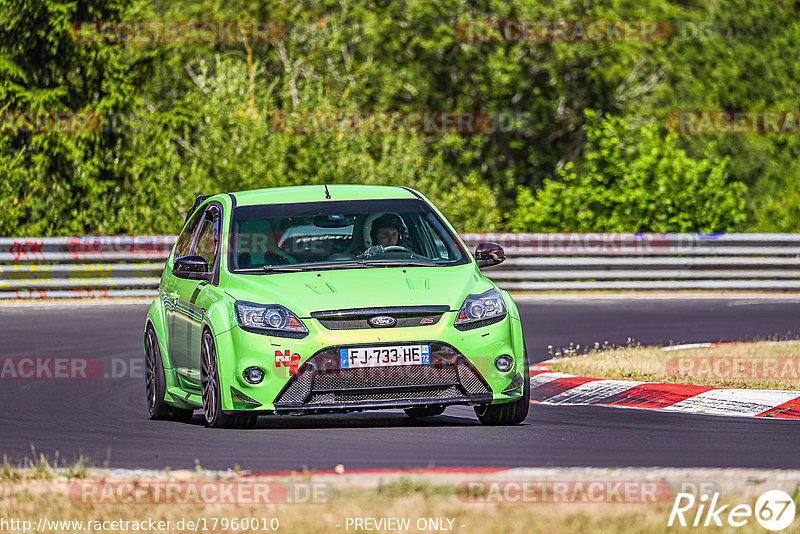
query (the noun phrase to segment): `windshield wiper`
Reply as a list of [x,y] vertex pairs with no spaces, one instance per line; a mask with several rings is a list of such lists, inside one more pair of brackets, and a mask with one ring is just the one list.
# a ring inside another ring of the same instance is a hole
[[307,271],[330,270],[354,268],[375,268],[376,266],[360,261],[355,262],[335,263],[309,264],[301,267],[292,265],[282,266],[265,266],[259,270],[266,272],[302,272]]
[[434,262],[408,261],[386,260],[361,260],[358,262],[366,265],[379,266],[385,266],[389,267],[396,266],[409,266],[432,267],[438,267],[443,265]]
[[409,266],[430,267],[438,267],[443,265],[431,262],[398,261],[384,260],[358,260],[339,263],[331,263],[315,265],[313,264],[304,266],[284,265],[268,265],[258,268],[236,269],[236,273],[262,273],[301,272],[325,270],[364,268],[397,267]]
[[342,263],[330,264],[326,265],[326,269],[349,268],[374,268],[374,266],[370,265],[366,262],[362,260],[358,260],[354,261],[350,261]]
[[276,266],[266,265],[261,268],[262,271],[267,272],[301,272],[307,269],[302,267],[290,266]]

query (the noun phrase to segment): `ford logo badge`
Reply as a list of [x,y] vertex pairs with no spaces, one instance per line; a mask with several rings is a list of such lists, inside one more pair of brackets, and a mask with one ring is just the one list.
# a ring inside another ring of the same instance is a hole
[[390,327],[396,325],[396,318],[389,316],[375,316],[370,318],[368,322],[374,327]]

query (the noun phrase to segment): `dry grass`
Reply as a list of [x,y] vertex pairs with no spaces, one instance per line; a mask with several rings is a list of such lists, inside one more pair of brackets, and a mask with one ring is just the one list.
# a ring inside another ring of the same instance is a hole
[[[64,481],[27,480],[22,482],[0,482],[0,518],[29,520],[36,523],[41,516],[52,520],[108,520],[139,521],[151,519],[177,522],[182,519],[189,520],[220,518],[278,518],[281,532],[302,533],[352,532],[354,527],[346,528],[346,519],[351,518],[411,518],[413,527],[407,532],[432,532],[428,530],[417,530],[415,524],[419,518],[454,518],[453,532],[467,534],[494,533],[501,532],[511,534],[578,532],[635,534],[667,531],[666,524],[673,503],[646,504],[471,504],[458,498],[453,487],[401,481],[371,489],[341,489],[336,491],[332,500],[323,504],[242,506],[213,506],[150,504],[83,505],[74,503],[67,495],[69,483]],[[714,529],[715,532],[763,532],[752,518],[746,527]],[[721,498],[724,504],[755,503],[755,498],[726,494]],[[263,530],[245,529],[225,530],[218,528],[216,532],[263,532]],[[180,532],[173,527],[169,532]]]
[[89,470],[93,465],[91,461],[81,455],[76,461],[70,463],[61,462],[57,451],[53,460],[42,454],[37,454],[35,448],[31,447],[32,458],[26,457],[21,464],[9,462],[7,456],[3,455],[3,462],[0,468],[0,481],[13,482],[31,480],[47,480],[59,477],[65,477],[69,479],[80,479],[87,478]]
[[[74,466],[52,469],[53,463],[40,457],[38,462],[28,462],[25,468],[4,466],[11,475],[0,480],[0,521],[20,520],[29,521],[28,530],[42,532],[97,532],[150,531],[147,527],[90,525],[88,521],[171,522],[168,526],[156,526],[156,532],[269,532],[273,517],[279,521],[278,531],[295,533],[360,532],[394,532],[386,529],[360,530],[348,525],[348,518],[408,518],[412,528],[401,532],[451,532],[467,534],[592,532],[596,534],[670,532],[693,527],[666,526],[676,496],[671,492],[664,494],[663,502],[652,504],[616,503],[565,503],[485,504],[469,502],[464,480],[557,481],[636,481],[669,483],[693,481],[707,484],[720,494],[719,505],[753,504],[765,489],[781,489],[788,492],[796,503],[800,502],[800,478],[797,472],[742,470],[602,470],[595,469],[525,470],[481,476],[412,474],[387,480],[363,475],[264,477],[235,476],[223,479],[204,470],[164,473],[153,478],[110,478],[102,471],[87,475],[81,468],[86,462],[81,458]],[[80,497],[86,484],[101,487],[123,483],[222,483],[320,484],[328,488],[322,494],[328,497],[315,504],[190,504],[155,502],[126,503],[111,499],[112,504],[98,504]],[[452,530],[418,529],[416,521],[428,518],[452,521]],[[764,531],[751,517],[745,527],[711,528],[714,532],[747,533]],[[51,521],[82,521],[81,525],[53,525],[37,529],[40,517]],[[231,522],[244,518],[258,519],[257,528],[243,528]],[[6,523],[0,531],[21,531],[20,524],[13,528]],[[696,506],[684,515],[691,523],[697,510]],[[206,531],[200,523],[196,529],[185,522],[204,520]]]
[[800,344],[764,341],[751,343],[737,343],[701,348],[665,351],[658,347],[623,347],[597,351],[585,356],[574,356],[557,359],[547,366],[552,370],[582,376],[601,378],[703,385],[717,387],[757,389],[800,390]]

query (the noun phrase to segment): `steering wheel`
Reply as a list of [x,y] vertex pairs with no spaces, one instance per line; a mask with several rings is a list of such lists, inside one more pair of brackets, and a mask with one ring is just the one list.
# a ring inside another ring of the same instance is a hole
[[406,252],[414,254],[413,253],[413,251],[405,247],[397,245],[393,246],[389,246],[383,247],[383,251],[386,252]]
[[355,259],[356,256],[353,254],[341,252],[337,253],[333,253],[325,259],[328,261],[338,261]]

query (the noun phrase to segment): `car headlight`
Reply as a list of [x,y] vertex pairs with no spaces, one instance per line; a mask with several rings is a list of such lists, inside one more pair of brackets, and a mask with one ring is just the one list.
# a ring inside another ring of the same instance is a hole
[[238,324],[243,330],[281,337],[289,337],[298,338],[305,337],[308,333],[308,329],[296,315],[285,307],[276,304],[264,305],[243,301],[236,301],[234,306]]
[[470,295],[466,298],[459,311],[455,320],[455,326],[460,330],[465,330],[500,321],[506,316],[507,312],[502,296],[497,289],[493,289],[478,295]]

